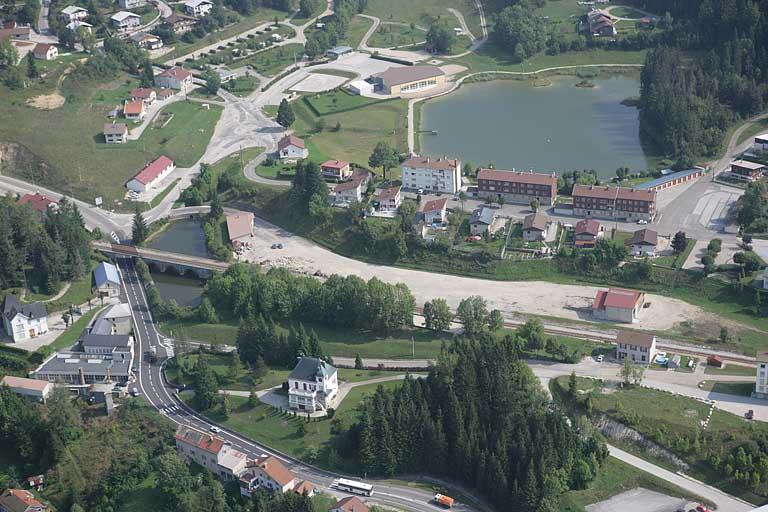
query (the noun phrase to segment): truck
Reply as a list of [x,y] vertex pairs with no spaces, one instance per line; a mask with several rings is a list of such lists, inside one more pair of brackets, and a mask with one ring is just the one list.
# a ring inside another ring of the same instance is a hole
[[434,495],[433,501],[437,504],[441,505],[446,508],[450,509],[454,505],[455,501],[454,499],[446,495],[438,493]]

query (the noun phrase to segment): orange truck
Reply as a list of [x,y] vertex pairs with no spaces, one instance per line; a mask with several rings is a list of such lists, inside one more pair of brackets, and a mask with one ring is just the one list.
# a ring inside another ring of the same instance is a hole
[[455,501],[454,499],[446,495],[440,494],[439,493],[434,495],[433,501],[438,504],[450,509],[454,505]]

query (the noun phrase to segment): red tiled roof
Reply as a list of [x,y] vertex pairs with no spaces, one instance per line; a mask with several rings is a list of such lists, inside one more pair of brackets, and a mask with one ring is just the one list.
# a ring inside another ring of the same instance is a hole
[[25,510],[29,507],[39,507],[47,509],[41,502],[36,499],[32,493],[26,490],[18,489],[6,489],[0,498],[0,507],[9,510]]
[[158,96],[162,98],[172,97],[175,93],[172,89],[168,88],[164,88],[159,91]]
[[642,189],[633,189],[621,187],[598,186],[578,185],[573,186],[572,197],[589,197],[599,199],[618,199],[651,202],[656,201],[656,191]]
[[354,496],[349,496],[351,497],[346,497],[339,501],[333,506],[333,510],[341,510],[345,512],[368,512],[369,510],[367,506],[358,498]]
[[192,73],[181,67],[175,66],[164,71],[157,76],[162,77],[171,77],[175,78],[179,80],[184,80],[192,75]]
[[647,347],[651,347],[656,337],[654,334],[642,332],[618,330],[616,339],[617,343],[623,343]]
[[419,168],[426,168],[438,170],[452,170],[459,166],[459,162],[457,159],[450,159],[443,157],[435,158],[415,156],[409,158],[402,163],[402,167]]
[[575,235],[584,234],[588,234],[593,236],[597,236],[600,230],[600,226],[599,222],[593,219],[583,219],[576,224],[575,229]]
[[296,484],[293,490],[298,494],[302,494],[305,492],[308,494],[312,494],[315,488],[315,486],[309,481],[304,480]]
[[143,101],[140,99],[133,101],[126,101],[124,105],[123,111],[124,115],[136,115],[144,112],[145,108]]
[[268,457],[257,461],[258,466],[273,480],[283,487],[295,479],[295,475],[275,457],[270,456]]
[[278,149],[281,150],[290,145],[292,145],[303,149],[305,148],[305,144],[304,140],[300,138],[293,135],[287,135],[282,138],[278,143]]
[[130,97],[144,100],[145,99],[149,99],[154,92],[151,88],[134,88],[130,93]]
[[336,160],[328,160],[321,165],[321,168],[342,169],[348,166],[349,162],[342,161]]
[[536,184],[548,186],[556,186],[557,182],[557,176],[550,174],[503,170],[481,168],[477,176],[478,180],[490,180],[517,183]]
[[612,288],[607,291],[599,290],[596,295],[592,308],[598,310],[602,310],[607,307],[611,307],[623,309],[633,309],[644,294],[638,291],[619,288]]
[[46,43],[37,43],[33,50],[33,54],[36,56],[41,55],[41,56],[45,56],[51,47],[55,46],[54,45]]
[[2,384],[7,386],[38,391],[44,391],[50,384],[50,382],[41,380],[12,376],[8,375],[2,378]]
[[145,185],[149,184],[155,179],[168,167],[173,165],[173,161],[169,158],[165,156],[161,156],[149,164],[138,173],[133,179]]
[[53,200],[44,195],[37,193],[33,194],[26,194],[18,200],[18,204],[25,205],[23,204],[28,204],[34,209],[41,212],[46,212],[49,207],[52,203],[56,205],[56,201]]
[[218,454],[221,449],[225,446],[223,439],[186,427],[180,426],[176,433],[175,438],[178,440],[206,451],[213,454]]
[[433,200],[426,202],[421,212],[429,212],[442,211],[446,207],[448,199],[446,198],[440,198],[442,199]]
[[402,188],[399,186],[382,189],[376,197],[377,201],[388,201],[396,198]]

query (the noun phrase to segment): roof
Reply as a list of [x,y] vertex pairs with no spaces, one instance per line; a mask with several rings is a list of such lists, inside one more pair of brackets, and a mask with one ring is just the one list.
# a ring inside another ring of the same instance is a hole
[[80,343],[83,348],[89,347],[124,348],[130,349],[131,341],[130,336],[126,335],[95,334],[91,333],[87,333],[80,337]]
[[225,445],[218,457],[218,465],[228,469],[233,472],[239,466],[248,461],[245,453]]
[[645,228],[634,232],[631,242],[632,245],[649,245],[656,246],[658,242],[658,236],[657,231]]
[[291,145],[304,149],[305,148],[305,144],[304,140],[294,135],[285,135],[278,143],[278,149],[281,150]]
[[173,166],[173,161],[169,158],[165,156],[160,156],[140,171],[133,179],[145,185],[149,184],[157,178],[164,170],[170,166]]
[[366,181],[370,178],[370,174],[368,171],[360,170],[356,170],[353,174],[350,180],[337,184],[334,189],[334,193],[337,193],[358,188],[362,183]]
[[349,166],[349,162],[336,160],[329,160],[321,164],[321,168],[343,169],[345,167]]
[[113,304],[106,309],[99,317],[106,318],[122,318],[131,317],[130,305],[126,303],[121,303],[117,304]]
[[638,291],[620,288],[611,288],[607,291],[599,290],[596,295],[592,308],[602,310],[608,307],[623,309],[633,309],[644,294]]
[[623,343],[647,347],[651,347],[656,338],[655,334],[636,331],[618,330],[616,339],[617,343]]
[[175,436],[176,440],[180,441],[186,444],[191,445],[213,454],[218,454],[221,449],[225,446],[224,440],[218,437],[210,435],[186,426],[180,425],[177,430]]
[[325,378],[333,375],[337,371],[335,367],[324,361],[313,357],[301,357],[289,376],[289,379],[308,381],[316,381],[318,377]]
[[107,283],[113,283],[117,285],[121,284],[120,276],[116,266],[110,263],[102,262],[94,269],[94,280],[97,287],[99,287]]
[[632,200],[648,202],[652,202],[656,200],[656,192],[652,190],[647,190],[632,188],[586,185],[574,185],[572,195],[574,197],[580,196],[601,199],[612,199]]
[[87,10],[81,7],[73,5],[70,5],[63,9],[62,9],[61,13],[69,15],[75,14],[81,12],[87,12]]
[[686,177],[696,173],[700,173],[705,170],[701,168],[695,167],[691,169],[665,174],[659,178],[636,185],[635,189],[648,189]]
[[56,376],[63,374],[77,375],[82,368],[83,375],[105,375],[109,372],[113,377],[120,376],[127,377],[130,372],[130,358],[122,358],[102,357],[92,354],[86,354],[79,352],[60,352],[42,364],[34,373],[44,374],[49,374]]
[[18,27],[16,28],[0,29],[0,40],[7,38],[14,39],[19,36],[30,36],[32,31],[31,27]]
[[764,169],[766,166],[763,164],[753,162],[741,159],[731,162],[731,166],[736,166],[751,170],[757,170]]
[[381,80],[385,85],[389,87],[408,83],[438,76],[442,76],[445,74],[439,67],[430,65],[420,65],[416,66],[392,67],[384,71],[371,76]]
[[367,506],[360,499],[355,496],[350,496],[344,498],[337,502],[333,506],[333,510],[341,510],[345,512],[368,512],[369,510]]
[[159,37],[149,33],[143,32],[137,32],[129,36],[130,39],[135,42],[138,43],[142,42],[146,40],[159,40]]
[[154,90],[150,88],[136,88],[131,90],[129,96],[133,98],[145,99],[149,99],[153,94],[156,94]]
[[[764,363],[768,362],[768,351],[758,351],[756,355],[756,361],[759,362]],[[722,362],[722,358],[717,358],[718,361]],[[709,356],[712,357],[716,357],[718,356]]]
[[402,186],[396,186],[388,188],[381,189],[376,196],[375,199],[379,201],[385,201],[394,200],[400,192]]
[[125,20],[129,18],[140,18],[140,16],[134,13],[126,11],[121,11],[111,16],[110,19],[120,22]]
[[55,205],[56,201],[46,196],[39,193],[33,194],[26,194],[18,200],[18,204],[22,205],[27,204],[34,209],[41,212],[46,212],[51,205]]
[[768,143],[768,133],[766,133],[755,136],[754,141],[755,143],[759,143],[763,144]]
[[482,224],[491,225],[497,215],[496,209],[481,207],[473,211],[469,223],[472,224]]
[[30,319],[47,317],[47,312],[43,304],[38,301],[27,304],[21,304],[13,294],[6,294],[3,313],[10,322],[18,313]]
[[179,80],[184,80],[191,76],[191,72],[181,67],[174,66],[160,73],[157,77],[168,77],[175,78]]
[[349,46],[338,46],[327,50],[326,54],[327,53],[340,54],[348,53],[354,50],[353,49],[353,48]]
[[183,4],[186,6],[194,8],[202,4],[208,4],[212,5],[212,2],[208,0],[188,0]]
[[444,210],[446,208],[448,199],[446,198],[439,198],[441,199],[432,200],[425,203],[421,211],[425,213],[428,212],[436,212]]
[[79,20],[76,19],[67,24],[67,28],[71,30],[76,31],[78,28],[83,27],[92,28],[93,26],[92,24]]
[[226,220],[227,228],[229,235],[230,241],[241,238],[242,237],[251,235],[254,219],[253,213],[247,212],[239,212],[235,214],[226,214]]
[[312,494],[315,488],[315,486],[310,482],[306,480],[302,480],[294,486],[294,491],[298,494],[302,494],[306,492],[308,494]]
[[478,172],[477,179],[479,180],[483,179],[486,180],[501,181],[515,183],[535,184],[549,186],[557,186],[557,179],[556,175],[531,172],[513,171],[483,168]]
[[125,101],[123,111],[124,115],[134,115],[139,114],[145,111],[144,100],[138,99],[134,101]]
[[55,48],[55,45],[46,43],[37,43],[34,48],[33,50],[33,54],[36,55],[46,55],[51,48]]
[[575,230],[575,235],[586,234],[596,236],[600,233],[600,223],[593,219],[584,219],[576,223]]
[[117,135],[119,134],[124,135],[128,133],[128,129],[126,124],[122,123],[105,123],[103,131],[104,135]]
[[47,510],[44,504],[37,500],[32,493],[26,490],[18,489],[7,489],[0,497],[0,505],[5,509],[11,512],[25,512],[30,507],[39,507]]
[[52,384],[47,381],[25,378],[8,375],[3,378],[1,384],[9,387],[16,388],[38,391],[42,392]]
[[295,475],[284,465],[276,458],[272,456],[270,456],[256,461],[257,465],[273,480],[283,487],[295,479]]
[[175,93],[172,89],[168,88],[163,88],[158,92],[158,96],[162,98],[166,97],[170,97],[175,95]]
[[546,229],[549,222],[549,217],[545,214],[541,212],[537,212],[524,217],[523,228],[525,230],[532,230],[543,231]]
[[460,162],[456,159],[450,159],[443,157],[436,158],[413,156],[402,163],[402,167],[417,168],[427,168],[435,170],[454,170],[459,166]]

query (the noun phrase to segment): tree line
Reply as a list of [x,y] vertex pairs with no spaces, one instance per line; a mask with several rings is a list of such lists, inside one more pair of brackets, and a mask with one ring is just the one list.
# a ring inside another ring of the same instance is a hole
[[[322,29],[314,31],[307,37],[307,41],[305,47],[305,52],[310,58],[321,55],[327,50],[343,43],[346,38],[347,31],[352,18],[355,14],[363,12],[367,4],[368,0],[338,0],[334,2],[334,13],[322,19],[324,25]],[[311,6],[304,6],[308,10]]]

